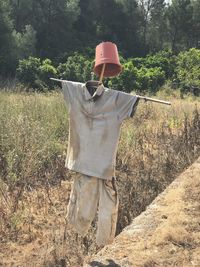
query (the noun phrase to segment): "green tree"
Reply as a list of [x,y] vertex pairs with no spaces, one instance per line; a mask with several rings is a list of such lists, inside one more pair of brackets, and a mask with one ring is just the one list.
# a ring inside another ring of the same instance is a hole
[[141,15],[141,32],[143,44],[145,52],[146,53],[148,52],[149,48],[147,44],[147,39],[148,29],[150,17],[151,11],[154,5],[154,2],[157,0],[138,0],[138,3]]
[[200,48],[200,1],[198,0],[194,0],[191,2],[193,9],[193,23],[192,38],[193,46],[196,47]]
[[177,66],[176,71],[177,77],[177,81],[182,90],[186,92],[188,91],[193,92],[193,89],[199,96],[200,92],[200,50],[198,49],[193,48],[188,51],[179,53],[177,57]]
[[15,45],[13,36],[12,35],[13,26],[12,23],[10,16],[10,6],[7,0],[1,0],[0,3],[0,69],[1,75],[9,75],[14,72],[16,66],[16,62],[13,54],[13,50]]
[[138,6],[138,2],[134,0],[117,0],[117,2],[121,4],[122,10],[123,10],[125,19],[120,20],[121,24],[120,28],[121,27],[123,34],[121,39],[121,43],[120,47],[122,51],[124,56],[128,57],[135,56],[143,56],[144,54],[144,44],[142,43],[141,28],[142,15],[140,11]]
[[26,25],[31,25],[33,24],[32,17],[34,16],[33,1],[34,0],[9,0],[11,7],[11,12],[15,30],[20,33],[24,31]]
[[147,36],[148,46],[149,44],[149,50],[152,52],[159,51],[163,49],[164,48],[166,32],[166,18],[165,20],[166,5],[165,0],[156,0],[152,6],[152,8],[150,14]]
[[168,8],[166,14],[168,30],[168,33],[169,41],[171,45],[172,51],[179,51],[182,49],[186,49],[190,47],[191,47],[192,43],[191,42],[192,38],[193,24],[193,8],[190,0],[173,0],[171,5]]
[[74,0],[68,0],[70,1],[62,0],[58,1],[48,0],[35,0],[34,3],[34,8],[37,14],[34,18],[34,28],[37,32],[37,54],[42,58],[46,57],[55,58],[60,56],[64,52],[74,50],[74,39],[72,28],[74,22],[79,14],[78,1]]
[[137,3],[133,0],[134,1],[122,0],[102,0],[98,1],[97,10],[97,17],[98,19],[96,29],[97,37],[98,41],[111,41],[117,44],[119,49],[124,56],[128,57],[131,55],[136,55],[142,52],[141,45],[139,33],[138,28],[138,22]]
[[59,57],[63,52],[70,51],[74,49],[74,39],[75,37],[72,28],[73,23],[75,22],[80,12],[78,5],[80,0],[61,0],[57,1],[49,0],[10,0],[12,7],[12,16],[14,20],[15,28],[18,33],[22,33],[27,25],[31,25],[36,32],[36,51],[38,56],[44,58],[46,57],[55,58]]
[[122,9],[122,5],[114,0],[103,0],[98,2],[97,11],[98,11],[97,15],[98,19],[97,30],[97,35],[102,41],[106,40],[111,41],[118,43],[120,43],[120,36],[123,35],[123,30],[122,24],[124,23],[124,19],[126,22],[125,14]]
[[17,32],[15,29],[12,34],[15,40],[16,46],[16,57],[18,60],[21,59],[26,58],[30,56],[34,56],[36,53],[35,49],[36,43],[36,32],[32,27],[31,25],[26,25],[25,29],[23,33]]
[[83,48],[91,47],[95,47],[96,43],[98,42],[96,34],[96,26],[98,22],[99,18],[98,13],[98,4],[96,0],[80,0],[78,4],[79,11],[79,15],[78,15],[73,27],[75,37],[74,38],[76,47],[80,50],[79,51],[83,50]]

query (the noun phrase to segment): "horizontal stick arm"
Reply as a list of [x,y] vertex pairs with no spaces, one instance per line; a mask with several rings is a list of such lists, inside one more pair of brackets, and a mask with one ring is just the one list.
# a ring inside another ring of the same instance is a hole
[[[138,95],[136,96],[140,99],[144,99],[146,101],[150,101],[163,104],[170,105],[172,104],[170,102],[156,99],[142,96],[138,96]],[[61,82],[65,80],[54,78],[50,78],[51,80]]]
[[150,101],[163,104],[170,105],[171,105],[171,103],[167,101],[160,100],[152,98],[141,96],[136,96],[140,99],[144,99],[146,101]]
[[62,82],[64,80],[54,78],[50,78],[50,80],[52,80]]

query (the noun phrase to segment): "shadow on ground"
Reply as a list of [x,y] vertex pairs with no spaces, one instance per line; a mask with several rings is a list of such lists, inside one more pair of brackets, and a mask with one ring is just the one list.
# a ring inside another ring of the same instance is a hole
[[94,261],[90,262],[89,266],[94,267],[122,267],[120,265],[116,264],[113,260],[107,259],[106,261],[109,263],[106,265],[101,263],[97,261]]

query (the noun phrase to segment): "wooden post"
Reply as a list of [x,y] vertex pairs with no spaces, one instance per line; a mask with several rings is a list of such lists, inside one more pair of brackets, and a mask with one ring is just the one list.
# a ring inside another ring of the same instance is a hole
[[102,83],[104,73],[106,64],[104,62],[102,69],[99,81],[99,84]]
[[160,100],[147,97],[141,96],[136,96],[140,99],[144,99],[146,101],[150,101],[163,104],[170,105],[171,105],[171,103],[167,101]]
[[52,80],[62,82],[64,80],[55,78],[50,78],[50,80]]

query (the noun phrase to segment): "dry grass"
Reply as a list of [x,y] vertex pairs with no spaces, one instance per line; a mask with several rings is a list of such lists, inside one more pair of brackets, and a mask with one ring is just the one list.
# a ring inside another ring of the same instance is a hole
[[158,266],[156,267],[181,266],[186,267],[199,266],[200,260],[200,207],[199,203],[200,197],[200,156],[199,159],[184,172],[161,194],[155,200],[143,213],[134,220],[132,224],[128,227],[114,240],[113,244],[104,248],[101,252],[94,256],[86,258],[84,266],[93,266],[92,263],[96,262],[96,266],[107,266],[108,262],[112,260],[116,266],[137,267]]
[[170,182],[199,156],[200,141],[199,130],[200,125],[199,108],[199,103],[186,102],[177,100],[173,103],[172,108],[156,105],[141,105],[134,119],[126,123],[123,128],[119,148],[117,165],[119,172],[119,185],[123,193],[121,193],[121,204],[119,214],[118,230],[121,231],[124,226],[130,223],[132,219],[144,210],[147,204],[151,203],[155,196],[162,192]]
[[[87,237],[83,239],[71,231],[65,223],[64,217],[66,205],[68,201],[72,173],[68,172],[64,167],[64,163],[66,155],[68,129],[67,110],[62,96],[58,91],[47,95],[28,93],[18,93],[0,92],[0,101],[0,204],[0,241],[4,244],[0,253],[4,253],[6,248],[14,246],[15,250],[25,252],[16,254],[7,250],[15,255],[16,260],[12,259],[14,266],[25,266],[31,260],[37,266],[81,266],[85,256],[98,250],[94,242],[95,220]],[[200,141],[199,137],[200,125],[200,102],[196,101],[178,100],[173,100],[172,107],[141,103],[134,118],[124,123],[122,128],[117,159],[117,173],[120,201],[119,215],[117,233],[132,221],[173,179],[200,155]],[[9,266],[10,258],[4,258],[5,266]],[[171,239],[167,233],[163,233],[164,239]],[[35,258],[33,253],[40,253],[39,257]],[[17,260],[21,263],[16,265]],[[175,242],[179,241],[177,236]]]

